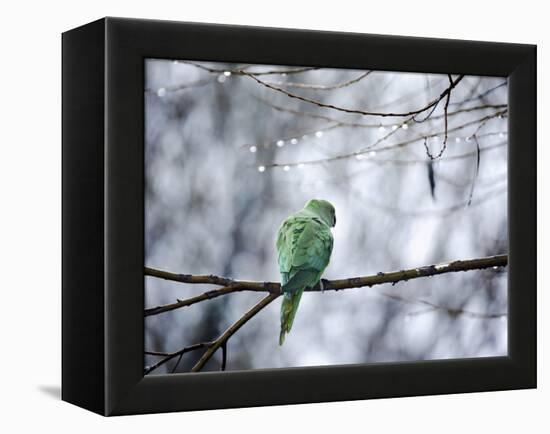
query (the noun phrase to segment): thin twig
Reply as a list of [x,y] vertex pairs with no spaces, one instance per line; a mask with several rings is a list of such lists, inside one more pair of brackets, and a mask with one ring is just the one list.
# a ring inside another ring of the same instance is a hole
[[293,139],[304,139],[304,136],[311,136],[315,137],[316,134],[323,133],[327,132],[334,129],[342,127],[342,125],[338,123],[331,125],[314,129],[309,129],[296,134],[288,135],[274,139],[255,144],[256,145],[246,144],[240,145],[240,148],[249,148],[254,145],[257,149],[262,148],[268,148],[282,142],[285,144]]
[[145,368],[144,371],[144,376],[150,373],[174,358],[179,356],[180,357],[184,354],[188,352],[195,351],[213,345],[213,342],[200,342],[181,349],[175,352],[170,353],[153,351],[145,351],[145,355],[159,356],[164,357],[153,365]]
[[[448,176],[443,173],[437,173],[438,180],[442,181],[452,187],[459,189],[463,189],[470,186],[473,178],[471,177],[461,180],[459,180],[451,176]],[[483,178],[478,176],[476,180],[476,185],[493,185],[507,180],[507,173],[503,173],[501,174],[484,177]],[[480,151],[487,150],[492,147],[487,147],[485,148],[481,148]],[[506,142],[503,142],[502,145],[506,145]],[[445,158],[440,161],[445,161]]]
[[190,82],[165,87],[161,87],[157,89],[147,88],[145,90],[146,93],[158,93],[161,89],[166,92],[176,92],[193,88],[201,87],[207,85],[215,83],[214,79],[209,78],[207,79],[203,79]]
[[418,114],[430,109],[440,101],[463,79],[463,75],[459,76],[456,81],[455,81],[436,98],[427,105],[421,108],[414,110],[400,113],[368,111],[363,110],[346,108],[324,103],[320,101],[316,100],[292,93],[286,90],[263,81],[254,74],[245,72],[241,75],[247,76],[263,86],[270,89],[284,94],[291,98],[297,99],[321,107],[352,114],[357,114],[365,116],[392,117],[405,117]]
[[208,67],[204,65],[191,61],[182,61],[182,63],[188,64],[196,67],[205,71],[212,73],[222,74],[229,71],[233,75],[244,75],[251,74],[259,76],[268,75],[283,75],[296,74],[310,71],[320,69],[317,67],[304,67],[284,69],[280,69],[270,70],[255,72],[248,72],[245,70],[246,68],[222,69]]
[[[384,159],[372,158],[364,161],[385,164],[404,165],[425,164],[427,159]],[[478,150],[469,152],[446,157],[440,158],[439,161],[445,162],[458,160],[478,155],[478,154]],[[505,141],[491,145],[480,148],[479,152],[483,152],[500,148],[506,145],[508,143]]]
[[[272,293],[265,297],[247,312],[216,339],[195,365],[192,369],[192,372],[200,371],[213,355],[217,349],[225,345],[230,337],[234,334],[247,322],[265,307],[281,295]],[[222,359],[222,365],[225,369],[225,363]]]
[[[386,101],[376,106],[377,110],[397,105],[405,102],[410,101],[415,97],[416,97],[424,91],[420,90],[414,90],[416,91],[408,92],[404,93],[397,97],[392,100]],[[441,84],[445,79],[440,79],[433,83],[433,86],[437,86]]]
[[507,85],[507,81],[505,81],[495,86],[480,94],[470,98],[465,99],[465,100],[449,104],[452,105],[459,105],[484,98],[485,96],[502,87]]
[[[293,184],[298,183],[302,186],[314,186],[319,187],[320,184],[326,184],[337,185],[355,178],[355,176],[363,174],[372,174],[372,168],[369,166],[365,167],[363,164],[363,167],[353,171],[349,171],[342,175],[327,177],[322,180],[318,180],[306,182],[292,177],[280,178],[275,181],[281,183],[289,183]],[[374,164],[380,167],[387,164],[394,165],[422,165],[426,164],[426,159],[391,159],[372,157],[360,161],[363,163],[370,164]],[[441,173],[437,173],[437,178],[442,181],[456,188],[463,188],[471,185],[471,179],[466,183],[461,183]],[[478,152],[472,151],[466,153],[454,155],[449,157],[443,157],[437,161],[444,162],[451,162],[472,157]],[[508,142],[504,141],[492,145],[486,146],[480,149],[481,152],[490,151],[498,149],[505,146]],[[497,177],[485,178],[482,180],[478,179],[477,184],[481,181],[485,184],[493,184],[495,180],[507,180],[506,174]],[[502,134],[498,132],[496,133],[488,133],[478,136]]]
[[430,111],[428,113],[423,119],[417,119],[416,117],[417,115],[412,116],[411,120],[412,120],[416,123],[423,123],[430,119],[435,111],[439,103],[439,100],[438,103],[434,105]]
[[[316,165],[353,158],[356,158],[369,152],[381,140],[378,140],[373,143],[357,151],[319,159],[306,161],[290,162],[266,164],[262,165],[265,169],[278,168],[285,167],[283,166],[293,167],[305,165]],[[444,131],[440,131],[433,133],[424,135],[417,137],[395,144],[376,149],[376,153],[384,152],[408,146],[422,140],[436,137],[444,133]],[[450,129],[448,129],[448,133],[458,131],[483,121],[505,115],[507,110],[501,110],[490,115],[471,121]]]
[[380,294],[391,299],[403,302],[421,304],[428,306],[430,309],[419,312],[410,313],[407,315],[416,315],[420,313],[424,313],[435,310],[438,310],[446,312],[452,316],[464,315],[472,318],[485,319],[494,319],[507,316],[507,313],[485,313],[475,312],[459,308],[453,308],[439,305],[423,299],[411,299],[398,295],[383,292]]
[[[340,89],[349,86],[358,82],[365,78],[373,72],[371,71],[366,71],[366,72],[353,79],[340,83],[333,85],[322,85],[302,83],[288,82],[265,82],[268,84],[274,86],[290,87],[302,89],[313,90],[322,90],[324,91]],[[257,73],[253,75],[258,75]]]
[[174,366],[171,371],[171,373],[175,373],[179,364],[181,361],[184,353],[181,353],[178,358]]
[[477,154],[474,176],[472,180],[467,206],[471,206],[474,191],[475,185],[479,172],[481,153],[481,151],[477,136],[475,135],[473,136],[476,146],[476,156]]
[[[427,144],[427,140],[425,137],[424,144],[428,157],[432,160],[440,159],[447,147],[448,135],[448,108],[452,91],[451,90],[447,93],[444,108],[444,138],[441,149],[437,155],[432,155]],[[453,80],[449,73],[448,78],[452,86]]]
[[[273,103],[263,98],[253,95],[253,98],[271,108],[277,111],[324,121],[327,122],[335,123],[340,126],[364,128],[369,128],[390,127],[394,124],[368,123],[348,121],[341,119],[321,114],[284,107]],[[459,109],[447,114],[451,116],[462,113],[486,109],[502,109],[508,106],[505,104],[485,104],[477,106]],[[442,118],[444,115],[432,116],[429,120],[434,120]]]
[[[384,125],[378,124],[374,125],[355,125],[352,123],[344,123],[336,122],[334,124],[314,129],[308,129],[308,130],[274,139],[270,139],[261,143],[252,144],[248,143],[240,145],[239,148],[244,148],[249,149],[254,146],[256,149],[267,148],[277,145],[277,146],[281,146],[280,142],[283,142],[283,145],[288,144],[289,141],[293,139],[302,139],[297,143],[303,143],[305,138],[311,137],[315,137],[319,138],[319,133],[324,133],[336,129],[345,127],[356,128],[354,127],[384,128],[393,126],[391,125]],[[399,124],[394,124],[397,128],[391,130],[390,133],[385,135],[370,145],[369,144],[368,150],[390,137],[401,128],[403,125],[408,123],[408,120]],[[469,109],[452,112],[449,116],[465,111],[473,111]],[[433,120],[443,117],[441,116],[432,117]],[[502,132],[497,132],[492,135],[500,134]],[[477,136],[480,137],[487,135],[485,134]]]
[[[410,211],[377,202],[372,199],[362,195],[361,198],[362,201],[368,203],[369,206],[377,208],[395,217],[396,215],[414,218],[439,217],[446,217],[456,212],[461,211],[468,207],[468,201],[462,202],[446,208],[430,210],[420,210]],[[507,192],[507,185],[504,185],[479,196],[470,204],[470,208],[480,205],[502,194]],[[362,193],[358,190],[353,190],[357,195]]]

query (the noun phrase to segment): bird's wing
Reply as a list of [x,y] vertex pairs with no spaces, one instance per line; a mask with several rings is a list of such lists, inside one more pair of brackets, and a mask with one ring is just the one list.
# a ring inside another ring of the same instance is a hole
[[316,218],[291,216],[284,222],[279,231],[277,246],[279,257],[279,265],[282,278],[282,283],[286,290],[292,291],[298,289],[315,285],[329,262],[333,246],[333,238],[329,227]]

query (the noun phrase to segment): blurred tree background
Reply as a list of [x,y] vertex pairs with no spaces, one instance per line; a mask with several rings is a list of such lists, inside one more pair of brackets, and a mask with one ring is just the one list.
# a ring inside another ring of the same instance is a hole
[[[279,281],[275,239],[281,221],[313,198],[327,199],[335,205],[337,217],[332,258],[324,277],[330,279],[355,277],[449,261],[507,253],[507,87],[505,78],[198,62],[147,59],[146,64],[145,113],[145,165],[146,177],[145,222],[146,266],[179,273],[208,274],[258,281]],[[280,298],[269,305],[232,336],[227,345],[226,370],[493,356],[507,354],[507,268],[495,268],[434,276],[388,285],[304,294],[292,330],[282,347],[278,346]],[[239,292],[145,318],[145,350],[170,353],[198,342],[212,341],[266,294],[254,292]],[[204,293],[212,285],[188,285],[145,276],[146,309]],[[202,355],[203,350],[190,352],[155,369],[153,373],[188,372]],[[218,351],[203,370],[219,370],[222,351]],[[145,367],[158,362],[158,355],[145,355]],[[421,113],[405,115],[436,102]]]

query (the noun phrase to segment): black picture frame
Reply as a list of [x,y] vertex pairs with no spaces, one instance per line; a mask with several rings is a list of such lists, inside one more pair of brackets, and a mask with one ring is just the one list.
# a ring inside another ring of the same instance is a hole
[[[62,314],[62,399],[103,415],[114,415],[437,394],[528,388],[536,387],[536,46],[530,45],[324,32],[112,18],[105,18],[62,34],[63,109],[62,196],[63,203]],[[507,77],[509,86],[509,289],[508,356],[501,357],[260,370],[143,376],[144,290],[144,58],[175,59],[443,73],[453,73]]]

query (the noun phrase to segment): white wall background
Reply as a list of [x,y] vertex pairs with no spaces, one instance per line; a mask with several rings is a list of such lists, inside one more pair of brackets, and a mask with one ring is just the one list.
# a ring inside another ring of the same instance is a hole
[[[515,4],[464,0],[458,3],[444,5],[439,1],[412,2],[404,0],[374,3],[341,0],[333,3],[303,2],[280,0],[267,5],[263,2],[227,1],[191,2],[158,0],[151,2],[97,0],[93,2],[37,1],[4,2],[0,7],[1,56],[0,79],[2,85],[1,110],[0,196],[2,203],[0,215],[0,264],[3,300],[0,318],[0,357],[2,415],[0,425],[5,432],[23,432],[39,428],[64,432],[161,432],[199,430],[223,432],[339,432],[343,431],[448,433],[469,432],[546,432],[550,426],[544,401],[549,400],[548,349],[549,319],[543,313],[548,306],[548,298],[542,291],[550,285],[548,277],[539,272],[539,390],[337,403],[144,416],[105,419],[59,401],[60,367],[60,168],[61,32],[105,15],[326,30],[532,43],[539,45],[539,152],[539,223],[550,219],[545,185],[550,181],[548,171],[542,170],[549,157],[546,125],[550,112],[545,102],[548,98],[548,58],[544,50],[549,39],[543,3],[528,0]],[[548,263],[550,236],[544,225],[539,225],[539,268]]]

